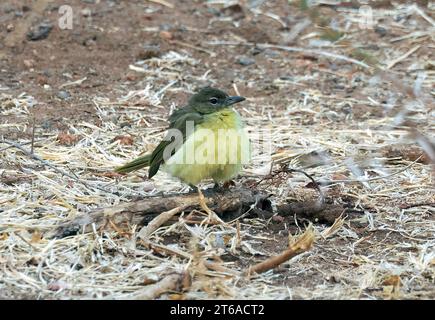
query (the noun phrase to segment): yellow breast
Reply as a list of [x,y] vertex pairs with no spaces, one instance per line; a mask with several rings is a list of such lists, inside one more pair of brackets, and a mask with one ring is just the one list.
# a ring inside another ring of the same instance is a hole
[[189,136],[183,145],[166,163],[163,169],[172,175],[179,178],[185,182],[195,185],[204,179],[211,178],[216,182],[229,180],[238,174],[244,164],[249,162],[250,154],[250,148],[249,141],[243,129],[243,124],[240,115],[232,109],[226,108],[221,111],[206,115],[204,121],[200,124],[196,126],[193,134]]

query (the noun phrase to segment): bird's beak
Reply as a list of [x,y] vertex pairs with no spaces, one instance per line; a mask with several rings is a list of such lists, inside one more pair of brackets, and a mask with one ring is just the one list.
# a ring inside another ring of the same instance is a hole
[[229,106],[242,101],[246,100],[247,99],[241,96],[231,96],[227,98],[226,99],[226,106]]

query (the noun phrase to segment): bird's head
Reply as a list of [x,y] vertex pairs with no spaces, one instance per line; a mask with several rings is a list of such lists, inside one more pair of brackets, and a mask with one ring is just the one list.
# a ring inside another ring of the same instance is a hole
[[216,112],[224,108],[230,107],[234,104],[245,100],[245,98],[240,96],[230,96],[226,93],[218,89],[213,88],[209,87],[205,87],[197,93],[190,98],[189,104],[196,110],[200,113],[205,114]]

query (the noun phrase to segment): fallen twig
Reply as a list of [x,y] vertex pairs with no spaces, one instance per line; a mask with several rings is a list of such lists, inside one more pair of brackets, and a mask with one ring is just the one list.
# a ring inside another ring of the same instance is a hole
[[[174,208],[180,208],[179,211],[185,210],[189,212],[196,209],[200,209],[200,204],[198,200],[198,193],[176,194],[170,196],[156,197],[149,197],[143,200],[123,204],[111,207],[97,209],[88,213],[79,215],[71,221],[61,224],[46,237],[64,237],[72,235],[83,229],[86,232],[92,231],[91,226],[94,223],[97,229],[105,227],[110,220],[117,225],[125,223],[143,225],[151,221],[155,216],[159,215],[163,212],[173,210],[168,216],[174,212]],[[227,190],[223,192],[217,192],[211,189],[204,190],[204,201],[210,209],[227,221],[244,214],[247,210],[252,210],[254,214],[260,212],[264,214],[272,215],[272,209],[267,194],[254,190],[242,188]],[[254,203],[256,207],[254,211],[250,208]],[[165,217],[155,221],[159,223],[163,221]]]
[[325,51],[320,50],[310,49],[295,47],[276,45],[265,43],[257,44],[249,42],[238,42],[222,41],[217,42],[208,42],[209,45],[222,45],[245,46],[255,46],[261,49],[277,49],[292,52],[301,52],[306,54],[310,54],[324,56],[352,63],[367,69],[371,69],[372,67],[363,62],[343,55]]
[[87,80],[87,77],[85,77],[83,78],[78,80],[65,83],[59,86],[59,90],[60,89],[67,87],[80,85],[85,81]]
[[299,238],[296,242],[292,244],[283,252],[279,255],[271,257],[266,260],[248,268],[245,272],[248,276],[254,273],[262,273],[275,268],[281,264],[287,261],[293,257],[309,250],[313,243],[315,238],[314,233],[312,226],[309,226],[303,234]]
[[148,285],[143,289],[136,292],[127,298],[129,299],[142,300],[148,300],[155,299],[167,292],[175,291],[177,292],[181,291],[184,277],[184,274],[172,274],[165,277],[157,283]]
[[323,180],[319,181],[320,186],[321,185],[328,185],[337,183],[341,183],[362,182],[367,182],[389,178],[405,171],[415,164],[416,163],[422,158],[423,154],[422,153],[419,157],[407,166],[402,169],[399,170],[390,174],[383,176],[370,178],[368,179],[354,179],[334,180]]
[[210,55],[210,57],[215,57],[216,55],[216,53],[198,46],[192,45],[188,43],[183,42],[176,40],[170,40],[170,43],[182,46],[198,51],[206,53]]
[[392,61],[387,65],[386,69],[390,69],[398,63],[405,59],[415,52],[416,51],[422,46],[418,45],[417,45],[401,56],[396,59]]
[[172,9],[174,8],[174,5],[164,0],[149,0],[147,1],[151,2],[165,6]]
[[184,210],[187,206],[185,205],[186,206],[177,207],[168,211],[162,213],[155,217],[147,226],[142,228],[137,235],[137,237],[141,238],[142,240],[147,241],[149,237],[155,231],[161,226],[174,216],[174,215],[179,213]]

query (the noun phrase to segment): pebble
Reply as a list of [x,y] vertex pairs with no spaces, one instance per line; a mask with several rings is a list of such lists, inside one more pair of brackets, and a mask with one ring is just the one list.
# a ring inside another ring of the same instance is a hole
[[385,28],[378,26],[375,27],[375,31],[380,37],[384,37],[387,33],[387,30]]
[[84,8],[86,9],[81,10],[81,14],[85,17],[90,17],[92,15],[92,11],[88,8]]
[[27,60],[23,60],[23,63],[25,67],[29,68],[33,68],[35,64],[35,61],[32,59],[25,59]]
[[49,23],[42,23],[32,28],[31,29],[27,34],[27,39],[31,41],[36,41],[46,39],[53,28],[53,25]]
[[263,53],[264,55],[265,56],[271,58],[276,58],[280,56],[280,53],[278,51],[270,49],[265,49]]
[[237,63],[241,65],[246,66],[250,65],[255,64],[255,60],[249,57],[245,56],[239,56],[236,61]]
[[44,120],[41,125],[42,128],[46,130],[48,130],[52,128],[53,124],[50,120]]
[[57,97],[63,100],[65,100],[71,97],[70,93],[66,91],[62,90],[63,91],[59,91],[57,94]]

